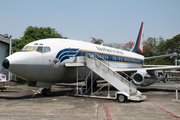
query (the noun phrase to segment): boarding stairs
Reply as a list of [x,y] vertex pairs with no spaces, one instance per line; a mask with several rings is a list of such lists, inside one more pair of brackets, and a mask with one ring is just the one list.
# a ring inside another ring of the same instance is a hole
[[[86,53],[86,56],[82,56],[76,57],[74,62],[72,63],[65,63],[65,66],[68,67],[87,67],[106,81],[118,90],[119,91],[115,93],[115,97],[112,99],[117,99],[118,97],[118,95],[124,95],[129,100],[140,101],[146,99],[146,96],[140,94],[142,93],[138,91],[136,86],[130,81],[126,80],[127,76],[130,77],[124,73],[122,73],[126,75],[126,78],[121,75],[112,69],[116,66],[114,66],[108,62],[106,61],[100,56],[94,54]],[[109,94],[107,97],[111,98],[110,97]],[[95,94],[92,95],[95,96]],[[104,62],[101,62],[102,61]]]

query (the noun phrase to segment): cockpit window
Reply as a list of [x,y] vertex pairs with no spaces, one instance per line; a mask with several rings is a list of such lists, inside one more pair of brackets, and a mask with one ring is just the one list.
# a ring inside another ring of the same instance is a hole
[[50,47],[45,47],[39,46],[36,50],[37,52],[46,53],[50,51],[51,51]]
[[[46,53],[51,51],[50,47],[40,46],[26,46],[21,50],[24,51],[36,51],[42,53]],[[37,49],[36,50],[36,48],[37,48]]]
[[38,52],[44,53],[43,52],[43,47],[40,47],[40,46],[35,50]]
[[44,53],[51,51],[50,47],[44,47]]
[[36,48],[36,46],[25,46],[27,47],[23,48],[23,50],[28,51],[34,51]]

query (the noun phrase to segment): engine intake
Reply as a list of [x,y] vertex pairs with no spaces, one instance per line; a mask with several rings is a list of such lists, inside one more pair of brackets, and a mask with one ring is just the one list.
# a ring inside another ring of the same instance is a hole
[[144,80],[144,76],[143,73],[137,72],[134,74],[133,73],[132,79],[133,77],[133,82],[134,84],[139,86],[140,85],[141,85]]

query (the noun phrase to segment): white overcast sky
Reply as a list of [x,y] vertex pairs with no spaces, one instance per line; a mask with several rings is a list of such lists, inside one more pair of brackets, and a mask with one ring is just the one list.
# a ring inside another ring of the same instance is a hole
[[104,43],[126,43],[130,41],[135,41],[142,21],[144,24],[143,32],[144,36],[144,41],[149,37],[157,37],[162,36],[165,40],[169,39],[178,34],[180,34],[180,0],[0,0],[0,34],[6,34],[13,35],[13,38],[19,38],[23,36],[23,33],[28,26],[47,27],[55,28],[56,31],[69,39],[73,39],[87,41],[91,41],[90,37],[95,37],[95,38],[104,40]]

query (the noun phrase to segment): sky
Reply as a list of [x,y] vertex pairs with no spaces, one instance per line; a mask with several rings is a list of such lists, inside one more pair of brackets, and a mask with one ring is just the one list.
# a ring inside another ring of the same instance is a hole
[[143,34],[144,34],[143,40],[147,40],[148,37],[153,37],[157,38],[162,37],[166,40],[166,39],[170,39],[180,33],[180,0],[0,0],[0,34],[7,34],[12,35],[12,38],[19,38],[23,36],[25,30],[28,26],[47,27],[55,28],[57,32],[70,39],[80,40],[89,42],[92,40],[91,37],[98,39],[102,39],[106,43],[126,43],[130,41],[135,42],[141,23],[144,22]]

